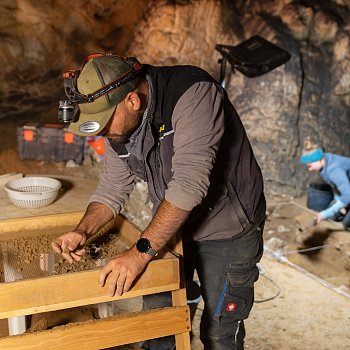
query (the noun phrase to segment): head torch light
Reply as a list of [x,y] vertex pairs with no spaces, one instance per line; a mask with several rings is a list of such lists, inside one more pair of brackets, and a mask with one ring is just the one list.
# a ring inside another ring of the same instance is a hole
[[59,101],[58,118],[60,122],[67,124],[75,121],[79,109],[78,106],[80,104],[93,102],[100,97],[136,78],[141,72],[142,66],[135,57],[122,57],[110,54],[106,55],[117,57],[126,61],[132,68],[113,81],[92,93],[86,95],[82,94],[77,91],[77,80],[86,62],[96,57],[105,56],[102,54],[94,54],[88,56],[84,61],[80,69],[76,70],[71,70],[63,74],[64,82],[64,87],[65,93],[68,99],[62,100]]

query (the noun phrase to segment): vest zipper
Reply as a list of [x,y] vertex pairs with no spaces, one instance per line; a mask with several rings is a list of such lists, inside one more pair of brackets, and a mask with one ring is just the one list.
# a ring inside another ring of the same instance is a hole
[[[159,155],[159,146],[160,144],[158,140],[155,148],[154,152],[150,151],[149,157],[147,157],[149,160],[146,165],[150,175],[152,182],[152,186],[151,186],[154,197],[160,202],[162,201],[163,197],[163,195],[160,181],[159,177],[161,168],[161,165]],[[148,163],[152,164],[153,163],[155,165],[154,170]],[[154,156],[154,159],[150,159],[153,158]]]
[[[159,148],[160,142],[155,140],[153,135],[153,146],[146,152],[145,163],[145,168],[147,179],[149,192],[151,201],[152,201],[152,196],[156,202],[157,200],[159,204],[155,203],[155,205],[159,205],[163,199],[164,193],[162,193],[162,188],[159,178],[160,171],[161,167],[161,163],[159,157]],[[153,169],[149,164],[154,164],[155,169]],[[152,136],[152,131],[151,134]]]

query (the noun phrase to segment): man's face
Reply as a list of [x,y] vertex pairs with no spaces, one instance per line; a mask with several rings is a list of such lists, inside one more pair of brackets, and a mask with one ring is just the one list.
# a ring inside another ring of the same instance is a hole
[[139,126],[141,122],[143,113],[140,111],[131,111],[126,108],[123,103],[117,104],[117,106],[113,115],[107,125],[99,135],[113,139],[116,143],[123,144],[127,143],[130,137],[136,130]]
[[313,162],[311,162],[306,164],[308,170],[311,171],[318,171],[318,172],[322,170],[323,165],[321,160]]

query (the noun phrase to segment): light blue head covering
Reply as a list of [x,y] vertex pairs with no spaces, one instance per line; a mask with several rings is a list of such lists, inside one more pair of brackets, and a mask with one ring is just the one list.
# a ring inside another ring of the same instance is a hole
[[309,153],[303,154],[299,159],[302,164],[312,163],[313,162],[321,160],[324,156],[324,153],[322,149],[318,148]]

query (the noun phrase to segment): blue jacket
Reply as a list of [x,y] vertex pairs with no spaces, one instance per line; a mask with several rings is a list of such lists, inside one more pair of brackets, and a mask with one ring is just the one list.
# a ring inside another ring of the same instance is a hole
[[350,204],[350,158],[330,153],[325,153],[325,158],[326,160],[325,167],[321,170],[320,174],[327,183],[332,187],[335,194],[335,200],[333,204],[328,208],[320,213],[322,217],[326,219],[334,216],[341,208],[346,207]]

